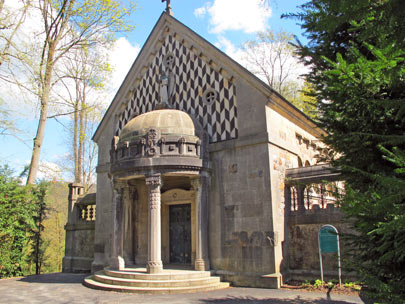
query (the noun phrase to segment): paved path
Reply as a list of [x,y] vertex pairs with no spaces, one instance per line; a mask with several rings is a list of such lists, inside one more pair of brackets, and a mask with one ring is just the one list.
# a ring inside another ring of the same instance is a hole
[[173,295],[146,295],[128,294],[95,290],[87,288],[82,285],[83,278],[87,275],[78,274],[54,273],[35,276],[0,280],[0,303],[53,303],[57,304],[66,303],[133,303],[160,304],[164,303],[177,304],[189,303],[194,304],[223,304],[227,303],[242,304],[263,304],[267,303],[284,304],[298,304],[302,303],[307,304],[311,303],[320,304],[338,304],[363,303],[359,297],[332,294],[328,300],[325,293],[306,292],[302,291],[279,290],[248,288],[230,288],[222,290],[200,293]]

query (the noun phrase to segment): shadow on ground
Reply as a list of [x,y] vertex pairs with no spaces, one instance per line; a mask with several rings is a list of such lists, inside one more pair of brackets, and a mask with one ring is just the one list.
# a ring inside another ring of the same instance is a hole
[[302,298],[298,295],[296,298],[290,299],[264,298],[259,299],[252,297],[240,297],[226,296],[228,297],[217,299],[219,298],[213,299],[201,299],[200,302],[208,304],[223,304],[227,303],[240,304],[266,304],[270,303],[275,304],[351,304],[352,302],[341,301],[337,300],[325,299],[308,299]]
[[77,274],[67,273],[69,274],[61,273],[49,273],[51,274],[32,275],[19,279],[19,281],[31,283],[48,283],[59,284],[74,283],[81,284],[86,276],[90,275],[88,274],[82,274],[84,273]]

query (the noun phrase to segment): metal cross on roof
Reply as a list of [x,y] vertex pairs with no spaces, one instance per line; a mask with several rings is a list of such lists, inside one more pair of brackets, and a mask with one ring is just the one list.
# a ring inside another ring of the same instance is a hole
[[166,12],[171,15],[173,15],[171,9],[171,0],[162,0],[162,2],[166,2]]

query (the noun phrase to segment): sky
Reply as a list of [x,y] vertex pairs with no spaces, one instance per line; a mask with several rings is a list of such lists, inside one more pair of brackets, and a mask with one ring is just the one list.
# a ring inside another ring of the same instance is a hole
[[[292,33],[305,43],[301,28],[297,25],[295,20],[283,19],[279,18],[283,13],[296,12],[297,6],[305,2],[297,0],[269,0],[267,6],[263,0],[171,0],[172,11],[174,17],[237,61],[240,61],[241,51],[241,45],[248,40],[255,39],[255,33],[269,28],[273,30],[284,30]],[[166,6],[161,0],[137,0],[137,8],[132,18],[135,28],[133,32],[118,36],[114,49],[109,54],[114,71],[109,82],[111,88],[109,96],[103,102],[107,108],[140,50]],[[18,127],[24,131],[18,138],[8,136],[0,138],[0,164],[7,164],[18,173],[30,162],[33,140],[36,130],[38,117],[37,108],[31,108],[17,101],[18,93],[10,103],[11,115],[16,118]],[[59,161],[69,152],[68,140],[62,124],[69,124],[66,119],[55,120],[48,119],[45,133],[45,137],[41,153],[41,162],[57,170]],[[0,90],[5,90],[4,85]],[[40,177],[44,177],[43,173]]]

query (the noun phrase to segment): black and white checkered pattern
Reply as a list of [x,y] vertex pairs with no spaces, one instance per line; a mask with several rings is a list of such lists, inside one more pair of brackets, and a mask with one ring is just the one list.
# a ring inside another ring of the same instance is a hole
[[[173,95],[171,99],[174,108],[184,111],[198,119],[209,135],[211,142],[217,142],[237,138],[238,134],[236,94],[236,86],[226,79],[218,72],[213,69],[205,62],[177,40],[168,34],[164,43],[150,65],[138,86],[135,90],[134,94],[123,113],[121,115],[116,127],[116,135],[118,136],[123,127],[129,120],[138,115],[153,110],[160,99],[159,94],[159,78],[163,68],[163,60],[167,54],[172,54],[175,59],[173,70],[173,76],[175,79],[175,83]],[[210,89],[217,91],[217,100],[211,104],[204,101],[203,94]]]

